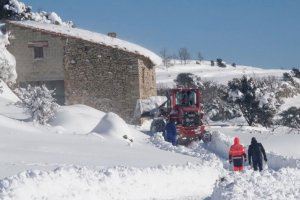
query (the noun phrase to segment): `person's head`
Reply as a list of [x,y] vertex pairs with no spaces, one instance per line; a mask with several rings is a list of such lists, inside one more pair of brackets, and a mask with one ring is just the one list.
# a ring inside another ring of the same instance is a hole
[[240,141],[238,137],[235,137],[234,140],[234,144],[240,144]]
[[257,141],[255,137],[252,137],[251,142],[251,144],[257,144]]

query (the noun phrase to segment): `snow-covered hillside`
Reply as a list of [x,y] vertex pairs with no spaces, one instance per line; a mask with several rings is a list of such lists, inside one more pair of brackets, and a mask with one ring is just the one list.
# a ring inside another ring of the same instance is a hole
[[244,75],[248,75],[254,77],[265,77],[269,76],[282,77],[283,72],[288,72],[288,70],[272,69],[265,69],[254,67],[239,65],[233,67],[228,64],[226,68],[222,68],[217,66],[211,66],[210,61],[202,61],[201,64],[196,64],[196,61],[192,61],[185,65],[181,64],[177,61],[174,65],[167,68],[162,66],[156,68],[157,77],[157,81],[158,87],[171,87],[175,84],[173,81],[179,73],[191,73],[200,76],[204,80],[209,80],[225,84],[230,80],[234,78],[240,77]]

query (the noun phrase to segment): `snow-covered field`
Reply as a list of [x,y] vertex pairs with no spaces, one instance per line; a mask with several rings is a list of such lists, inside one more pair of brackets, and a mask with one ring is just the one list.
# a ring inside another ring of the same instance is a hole
[[[117,115],[113,113],[104,113],[84,105],[62,106],[49,126],[40,126],[30,122],[29,117],[24,111],[12,104],[18,100],[14,93],[2,82],[3,92],[0,96],[0,180],[0,199],[50,199],[142,199],[300,199],[300,150],[297,144],[300,139],[300,134],[290,133],[288,128],[279,128],[274,130],[257,127],[239,126],[238,120],[220,124],[212,124],[208,128],[214,132],[213,141],[208,144],[196,142],[187,147],[179,146],[175,147],[164,141],[160,133],[153,136],[146,135],[149,128],[150,122],[146,122],[143,126],[139,127],[128,125]],[[255,136],[259,142],[263,143],[267,151],[268,161],[263,172],[253,172],[248,165],[243,173],[235,173],[231,171],[231,167],[227,161],[228,150],[235,136],[239,136],[243,144],[248,147],[251,137]],[[299,105],[298,97],[287,100],[285,106]],[[124,139],[124,134],[129,139]]]
[[192,61],[188,64],[184,65],[179,63],[177,60],[176,64],[167,68],[162,66],[156,68],[157,77],[157,81],[158,87],[172,87],[174,84],[174,80],[179,73],[192,73],[199,76],[204,80],[209,80],[214,81],[218,83],[226,83],[234,78],[241,77],[244,75],[248,75],[254,77],[264,77],[269,76],[282,77],[283,72],[288,72],[288,70],[272,69],[265,69],[247,66],[237,65],[235,68],[228,64],[226,68],[221,68],[217,66],[211,66],[209,61],[202,61],[201,64],[196,64],[196,62]]

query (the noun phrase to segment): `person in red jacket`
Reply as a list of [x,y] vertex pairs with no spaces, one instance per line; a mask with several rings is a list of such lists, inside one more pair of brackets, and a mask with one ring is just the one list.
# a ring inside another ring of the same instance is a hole
[[233,170],[236,171],[241,171],[243,170],[244,162],[246,162],[247,157],[246,155],[244,146],[240,144],[239,138],[237,137],[235,137],[234,140],[234,144],[230,147],[229,156],[229,163],[231,164],[233,161]]

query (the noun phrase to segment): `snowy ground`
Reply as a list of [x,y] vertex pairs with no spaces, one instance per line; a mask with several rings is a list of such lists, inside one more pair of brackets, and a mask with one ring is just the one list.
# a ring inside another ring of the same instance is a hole
[[[0,96],[0,180],[0,199],[6,200],[41,199],[53,200],[62,199],[68,200],[99,199],[262,199],[300,199],[300,150],[297,144],[300,139],[300,134],[288,133],[290,129],[282,128],[273,130],[257,127],[239,126],[239,120],[233,120],[229,122],[215,123],[208,127],[214,133],[212,142],[208,144],[200,142],[193,143],[188,147],[179,146],[175,147],[164,141],[161,134],[147,135],[150,123],[146,123],[141,127],[128,126],[120,117],[112,113],[105,113],[83,105],[78,105],[61,107],[54,120],[50,122],[50,126],[39,126],[32,123],[24,112],[13,104],[19,99],[7,88],[5,84],[1,83],[4,91]],[[268,162],[263,172],[253,172],[248,165],[243,173],[233,173],[227,161],[228,150],[235,136],[239,136],[243,144],[248,147],[251,137],[255,136],[267,148]],[[299,105],[299,98],[286,100],[285,106],[294,105]],[[124,134],[130,139],[123,139]]]
[[272,69],[265,69],[247,66],[237,65],[237,67],[233,67],[229,65],[225,68],[221,68],[217,66],[211,66],[209,61],[202,61],[201,64],[196,64],[195,61],[191,61],[189,64],[183,65],[178,63],[178,60],[175,65],[167,68],[162,66],[156,68],[157,77],[157,81],[158,87],[169,87],[174,85],[173,81],[179,73],[191,73],[195,74],[199,76],[204,80],[209,80],[225,84],[230,80],[234,78],[240,77],[244,75],[248,75],[254,77],[264,77],[269,76],[282,77],[283,72],[288,72],[288,70]]

